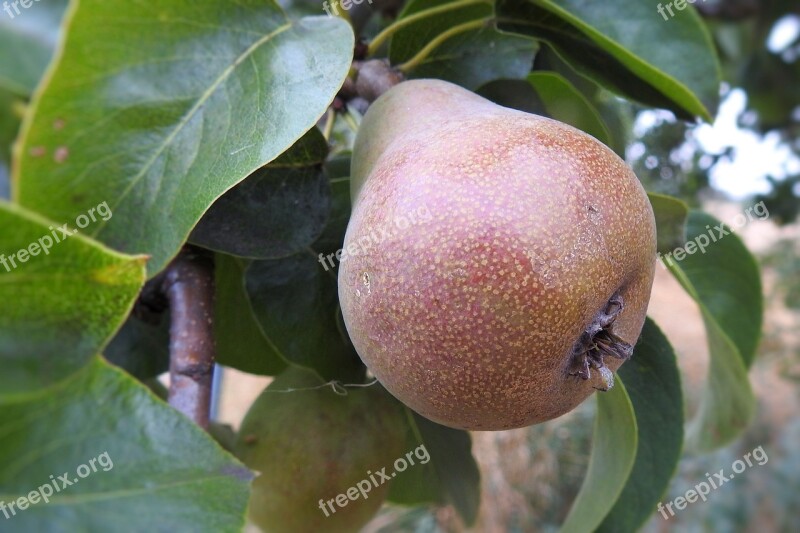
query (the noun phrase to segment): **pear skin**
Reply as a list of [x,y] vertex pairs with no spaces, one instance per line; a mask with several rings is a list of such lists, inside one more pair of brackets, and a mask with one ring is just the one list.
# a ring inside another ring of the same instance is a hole
[[351,169],[352,216],[347,231],[339,275],[339,293],[345,325],[361,358],[389,392],[418,413],[445,426],[471,430],[502,430],[551,420],[573,409],[595,391],[613,387],[613,373],[629,357],[642,329],[654,275],[656,244],[655,218],[646,193],[630,168],[609,148],[580,130],[551,119],[501,107],[455,85],[437,79],[402,82],[379,98],[365,115],[356,140]]

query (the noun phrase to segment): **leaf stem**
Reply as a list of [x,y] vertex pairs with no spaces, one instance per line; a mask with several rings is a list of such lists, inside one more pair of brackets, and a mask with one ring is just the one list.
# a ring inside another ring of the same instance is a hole
[[477,4],[487,4],[491,5],[492,1],[482,0],[459,0],[451,3],[417,12],[395,21],[378,34],[369,44],[367,51],[367,57],[374,55],[383,44],[394,34],[398,31],[420,20],[436,15],[459,9],[466,6]]
[[332,133],[335,121],[336,115],[335,111],[331,107],[327,113],[325,121],[324,129],[322,133],[326,141],[330,142],[330,138]]
[[407,74],[422,63],[430,54],[435,49],[448,39],[458,34],[484,27],[493,18],[486,18],[472,21],[455,26],[434,38],[412,58],[398,66],[397,70]]
[[166,269],[163,280],[162,290],[169,303],[171,320],[170,333],[170,371],[169,404],[183,413],[204,429],[208,428],[215,354],[212,326],[214,287],[213,261],[186,247]]
[[349,112],[346,112],[341,115],[347,124],[352,130],[354,133],[358,133],[359,125],[355,120]]

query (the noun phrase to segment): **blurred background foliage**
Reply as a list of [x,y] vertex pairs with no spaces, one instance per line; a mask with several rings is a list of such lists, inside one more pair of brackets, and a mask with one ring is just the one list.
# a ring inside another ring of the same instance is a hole
[[[713,180],[724,169],[735,179],[751,178],[749,184],[739,184],[735,198],[742,199],[741,191],[756,194],[755,202],[764,200],[775,223],[788,224],[796,220],[800,203],[800,35],[800,4],[791,0],[732,0],[723,2],[698,2],[694,4],[710,29],[721,60],[725,83],[722,91],[723,103],[715,126],[738,130],[736,138],[730,134],[725,138],[744,139],[750,143],[706,143],[703,135],[711,128],[707,125],[694,125],[677,121],[670,112],[639,111],[628,154],[640,179],[652,190],[680,197],[694,206],[706,195],[726,193],[728,184],[723,179]],[[734,166],[749,155],[742,152],[758,144],[769,146],[774,161],[762,161],[762,168],[779,168],[778,172],[756,173],[749,176],[736,175]]]

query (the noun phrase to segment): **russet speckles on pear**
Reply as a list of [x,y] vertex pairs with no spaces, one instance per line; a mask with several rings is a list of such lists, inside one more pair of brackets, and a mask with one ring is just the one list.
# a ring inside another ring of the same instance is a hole
[[[364,234],[421,205],[432,215],[425,223],[399,231],[366,254],[350,257],[339,270],[340,297],[346,325],[361,358],[392,394],[423,415],[445,425],[470,429],[501,429],[541,422],[570,410],[597,389],[610,383],[609,373],[622,363],[607,357],[607,366],[589,368],[592,379],[575,379],[573,353],[581,336],[616,294],[625,301],[625,309],[608,329],[632,345],[641,330],[654,271],[655,253],[654,219],[647,198],[631,171],[611,151],[592,138],[556,121],[502,108],[448,83],[424,80],[400,84],[377,101],[366,115],[357,139],[353,162],[354,208],[345,243],[357,242]],[[369,273],[368,298],[362,274]]]

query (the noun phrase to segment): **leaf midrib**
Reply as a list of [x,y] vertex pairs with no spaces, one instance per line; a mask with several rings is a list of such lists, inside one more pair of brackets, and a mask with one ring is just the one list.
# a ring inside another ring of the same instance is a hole
[[[280,34],[292,28],[292,23],[286,23],[256,41],[238,56],[214,81],[203,93],[192,108],[182,117],[180,121],[154,152],[152,157],[148,160],[137,175],[133,178],[114,204],[112,211],[116,211],[119,206],[146,174],[153,165],[177,136],[220,86],[237,68],[259,48]],[[89,235],[96,238],[107,224],[107,221],[95,225],[95,229]]]

